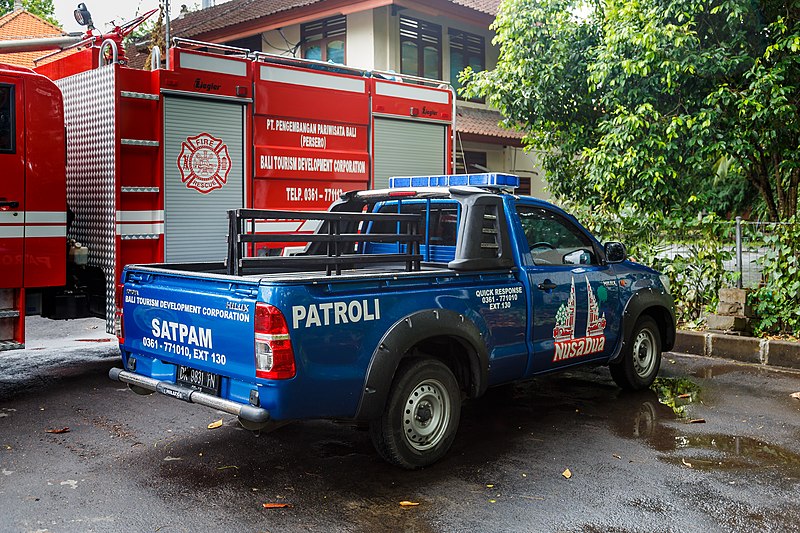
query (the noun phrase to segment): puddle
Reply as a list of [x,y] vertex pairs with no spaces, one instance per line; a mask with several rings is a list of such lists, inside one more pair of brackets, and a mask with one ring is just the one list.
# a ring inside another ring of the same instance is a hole
[[[683,435],[675,437],[675,451],[679,452],[678,456],[661,458],[666,462],[686,466],[691,465],[691,468],[701,470],[734,470],[758,468],[776,468],[782,476],[800,477],[800,455],[784,448],[749,437],[713,434],[709,435]],[[690,456],[680,452],[688,452],[695,455]]]
[[651,387],[656,393],[660,403],[669,407],[679,418],[686,418],[686,407],[690,404],[696,402],[699,398],[700,388],[697,384],[686,378],[674,378],[658,377]]

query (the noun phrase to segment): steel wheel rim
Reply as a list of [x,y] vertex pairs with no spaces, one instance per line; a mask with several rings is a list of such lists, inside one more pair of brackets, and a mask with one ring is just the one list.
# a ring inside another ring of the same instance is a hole
[[633,345],[633,359],[634,369],[639,377],[647,379],[652,371],[656,360],[656,344],[654,334],[648,329],[643,329],[638,334]]
[[451,412],[450,400],[442,383],[432,378],[421,382],[412,390],[407,399],[403,413],[403,430],[407,443],[414,449],[420,451],[428,450],[435,446],[441,441],[450,422]]

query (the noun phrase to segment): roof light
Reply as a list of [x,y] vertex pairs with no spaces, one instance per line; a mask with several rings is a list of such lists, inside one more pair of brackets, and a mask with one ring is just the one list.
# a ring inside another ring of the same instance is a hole
[[520,181],[518,176],[509,174],[493,173],[480,173],[478,174],[461,174],[430,176],[398,177],[393,177],[389,179],[389,188],[426,187],[442,187],[465,186],[511,188],[515,188],[519,187]]

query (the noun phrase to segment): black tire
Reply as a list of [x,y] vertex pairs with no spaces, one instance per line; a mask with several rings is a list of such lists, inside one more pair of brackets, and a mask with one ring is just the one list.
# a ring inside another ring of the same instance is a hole
[[452,371],[442,362],[432,359],[415,359],[401,365],[392,384],[386,406],[381,417],[370,424],[370,434],[373,444],[380,456],[390,463],[406,469],[416,469],[431,465],[443,457],[449,449],[455,437],[460,418],[461,392]]
[[621,358],[618,362],[609,365],[612,378],[619,387],[626,390],[641,390],[649,387],[655,379],[660,368],[661,356],[661,342],[659,329],[655,321],[650,316],[643,316],[637,321],[629,339],[626,339]]

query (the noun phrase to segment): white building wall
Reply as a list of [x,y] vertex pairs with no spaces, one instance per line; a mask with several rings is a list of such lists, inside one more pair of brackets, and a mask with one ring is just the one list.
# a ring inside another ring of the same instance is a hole
[[376,44],[374,18],[373,10],[371,10],[348,14],[346,18],[347,23],[346,50],[346,57],[345,61],[348,66],[364,69],[371,70],[375,69]]

